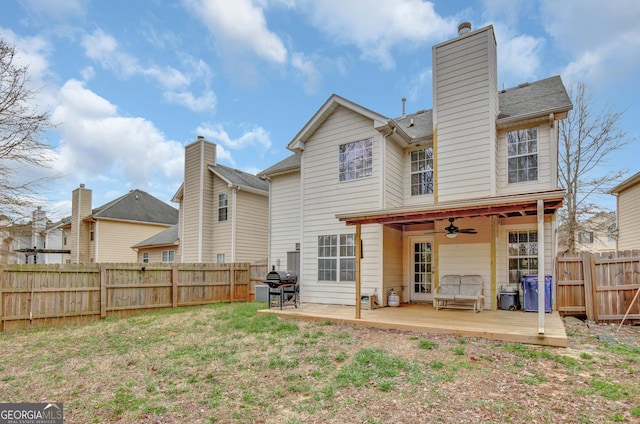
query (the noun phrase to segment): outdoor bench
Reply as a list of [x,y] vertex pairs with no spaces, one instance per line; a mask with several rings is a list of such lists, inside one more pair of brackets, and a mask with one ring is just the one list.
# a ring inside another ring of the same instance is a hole
[[472,309],[476,312],[480,312],[482,308],[484,296],[482,294],[482,280],[480,275],[445,275],[440,279],[440,283],[433,296],[433,303],[436,310],[443,307],[447,308]]

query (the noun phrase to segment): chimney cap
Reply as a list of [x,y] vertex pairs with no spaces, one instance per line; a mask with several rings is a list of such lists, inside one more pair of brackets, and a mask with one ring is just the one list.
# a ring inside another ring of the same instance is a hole
[[197,138],[199,140],[204,140],[205,137],[201,135],[198,135]]
[[459,35],[463,35],[469,33],[471,30],[471,23],[469,22],[462,22],[458,27],[458,33]]

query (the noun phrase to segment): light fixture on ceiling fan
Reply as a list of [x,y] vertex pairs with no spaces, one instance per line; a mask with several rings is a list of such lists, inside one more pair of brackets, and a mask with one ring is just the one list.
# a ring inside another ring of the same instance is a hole
[[477,234],[477,230],[470,228],[462,228],[462,229],[458,227],[453,224],[455,218],[448,218],[450,224],[441,231],[435,231],[432,233],[444,233],[446,237],[451,238],[456,238],[458,234],[462,233],[465,234]]

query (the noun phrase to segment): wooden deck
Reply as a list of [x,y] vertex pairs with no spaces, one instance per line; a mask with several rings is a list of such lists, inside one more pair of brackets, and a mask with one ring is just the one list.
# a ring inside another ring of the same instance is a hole
[[561,347],[567,347],[567,338],[563,320],[556,311],[545,314],[545,335],[538,335],[538,312],[508,311],[498,310],[475,313],[470,310],[441,309],[437,311],[430,305],[414,304],[402,304],[398,307],[388,307],[371,310],[361,310],[361,319],[355,319],[355,306],[341,306],[303,303],[299,309],[292,306],[260,310],[258,314],[273,313],[285,319],[300,319],[320,321],[327,321],[380,328],[406,330],[416,332],[450,334],[471,337],[477,337],[514,343],[520,343]]

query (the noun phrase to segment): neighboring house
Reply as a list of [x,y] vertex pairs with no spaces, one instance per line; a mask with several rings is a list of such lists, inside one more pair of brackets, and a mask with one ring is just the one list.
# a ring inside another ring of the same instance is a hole
[[593,215],[588,221],[581,224],[581,230],[578,231],[575,238],[577,251],[596,253],[612,252],[617,250],[617,237],[616,216],[614,212],[601,211]]
[[142,263],[159,262],[171,263],[176,261],[176,255],[179,250],[178,223],[165,230],[131,247],[137,251],[137,261]]
[[640,249],[640,171],[608,191],[617,197],[616,205],[617,213],[617,250],[625,250]]
[[[519,284],[524,274],[554,274],[556,215],[566,193],[557,186],[558,120],[565,118],[573,105],[560,78],[556,76],[505,90],[498,90],[496,44],[492,25],[472,32],[462,24],[459,37],[433,46],[433,108],[392,119],[339,96],[332,94],[286,147],[295,154],[258,174],[270,180],[269,226],[270,230],[269,264],[281,270],[298,267],[302,302],[354,305],[359,284],[362,294],[376,293],[384,305],[391,288],[400,293],[402,302],[430,302],[440,277],[449,274],[481,275],[486,308],[496,308],[497,293],[501,286]],[[291,253],[300,252],[299,265]]]
[[62,242],[63,232],[59,226],[60,223],[52,223],[47,219],[45,211],[39,206],[32,214],[32,220],[24,224],[11,224],[7,217],[3,217],[0,221],[0,236],[2,247],[0,263],[5,264],[57,264],[62,263],[63,254],[68,254],[68,250],[62,249]]
[[[266,260],[268,249],[268,182],[254,175],[221,165],[217,164],[216,145],[199,136],[196,141],[185,147],[185,174],[184,181],[172,200],[179,203],[180,216],[178,232],[179,250],[176,254],[176,262],[253,262]],[[137,246],[139,252],[145,253],[147,244]]]
[[63,226],[64,238],[63,248],[70,249],[68,263],[94,263],[105,262],[124,263],[137,261],[137,252],[130,247],[135,244],[165,230],[178,222],[178,210],[143,191],[136,189],[98,208],[92,209],[92,191],[82,184],[72,192],[72,214],[68,224]]

